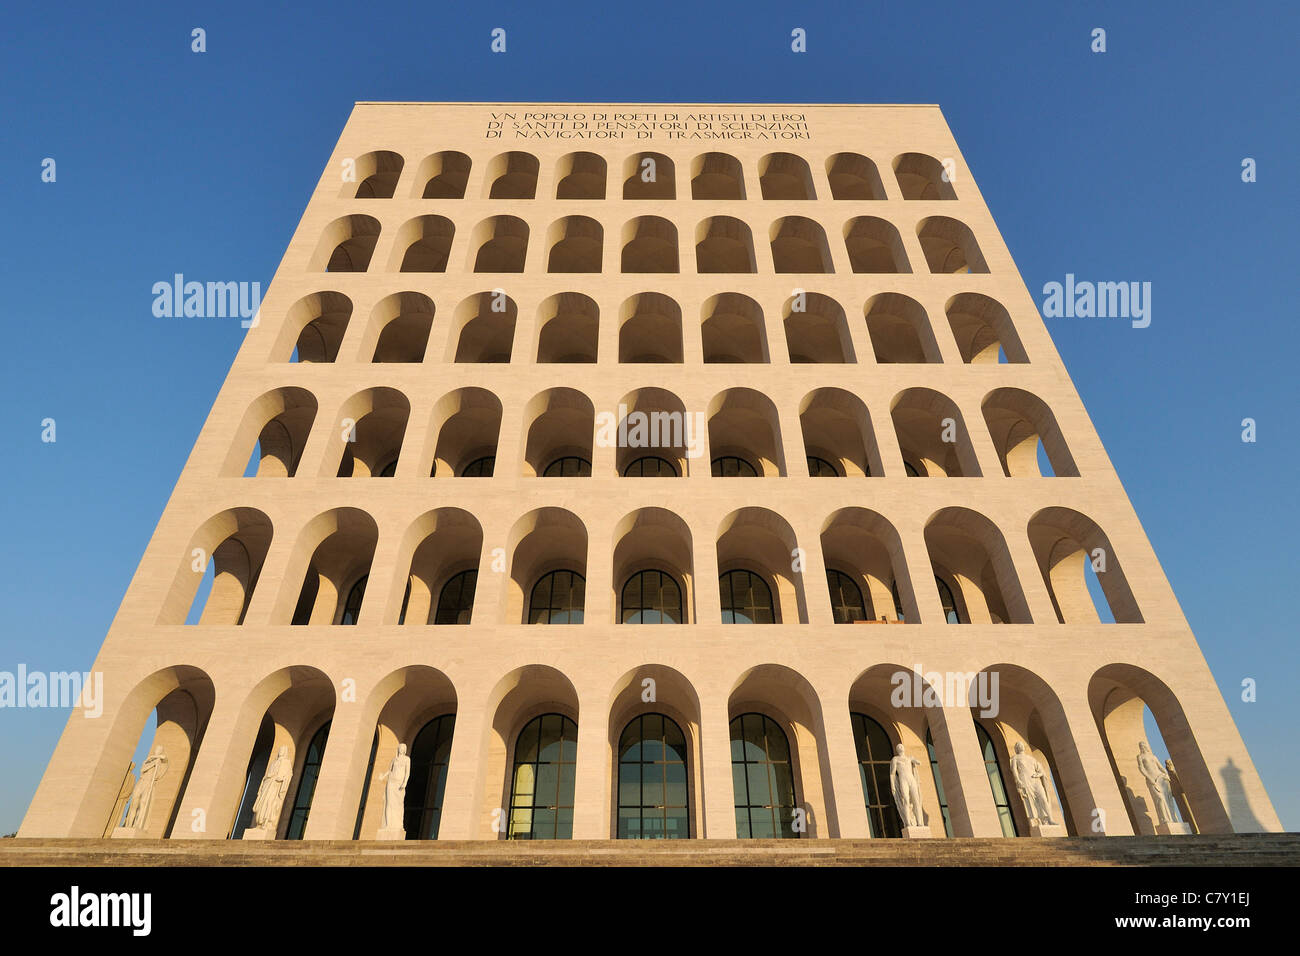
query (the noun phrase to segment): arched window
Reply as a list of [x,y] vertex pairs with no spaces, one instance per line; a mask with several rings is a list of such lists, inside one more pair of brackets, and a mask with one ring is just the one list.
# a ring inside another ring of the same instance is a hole
[[533,587],[530,598],[528,623],[539,624],[582,624],[585,599],[585,578],[577,572],[566,570],[557,570],[544,575]]
[[807,459],[808,472],[811,477],[841,477],[840,473],[832,463],[822,458],[809,455]]
[[848,624],[867,619],[866,609],[861,590],[850,576],[837,570],[827,569],[827,578],[835,624]]
[[467,465],[462,471],[462,477],[490,477],[493,475],[495,460],[495,456],[485,456],[474,460]]
[[901,602],[896,579],[891,582],[891,594],[897,620],[901,622],[905,621],[905,616]]
[[678,477],[679,473],[675,465],[662,457],[654,456],[642,456],[629,463],[624,470],[623,476],[650,477]]
[[404,801],[404,827],[407,840],[430,840],[437,839],[442,809],[455,719],[454,713],[431,719],[417,734],[410,748],[410,774]]
[[723,456],[713,459],[711,466],[712,477],[732,477],[736,476],[757,477],[757,472],[754,466],[744,459],[736,456]]
[[313,736],[306,753],[296,794],[292,806],[292,810],[286,830],[285,839],[299,840],[303,838],[324,752],[328,737],[330,722],[326,722]]
[[770,587],[760,575],[746,570],[732,570],[720,576],[719,586],[721,599],[722,619],[724,623],[760,624],[775,623],[774,607]]
[[441,590],[435,615],[434,624],[448,624],[457,625],[470,623],[472,612],[477,579],[477,570],[471,569],[456,574],[447,581]]
[[353,625],[357,623],[368,578],[368,574],[360,578],[352,587],[348,594],[339,623],[343,625]]
[[946,796],[941,772],[930,729],[927,725],[925,741],[934,782],[936,795],[940,808],[946,836],[951,838],[953,834],[949,805]]
[[652,713],[633,718],[622,732],[618,752],[618,794],[617,839],[689,838],[689,814],[685,738],[679,726],[664,714]]
[[676,580],[667,572],[651,569],[634,573],[623,586],[621,597],[621,622],[626,623],[683,623],[682,600],[682,591]]
[[577,724],[561,714],[546,714],[533,719],[521,730],[515,745],[507,839],[570,839],[572,835],[577,737]]
[[861,780],[871,834],[875,838],[901,838],[901,821],[893,801],[890,774],[890,763],[893,755],[890,740],[884,728],[876,721],[865,714],[855,712],[851,714]]
[[762,713],[747,713],[732,719],[730,726],[734,794],[738,838],[798,838],[800,834],[794,830],[796,799],[788,738],[777,723]]
[[1004,837],[1013,837],[1018,836],[1014,815],[1011,808],[1002,772],[992,738],[984,727],[976,720],[975,727],[980,744],[989,781]]
[[966,623],[961,618],[951,589],[945,581],[936,575],[935,580],[936,584],[947,623],[951,624]]
[[564,456],[553,461],[547,465],[542,474],[543,477],[573,477],[577,476],[590,477],[592,467],[591,462],[586,459],[576,456]]

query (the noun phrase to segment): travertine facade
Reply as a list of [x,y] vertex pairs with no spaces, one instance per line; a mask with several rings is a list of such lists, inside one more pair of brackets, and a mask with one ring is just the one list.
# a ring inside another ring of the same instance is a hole
[[[1203,833],[1280,829],[1279,821],[1165,577],[939,110],[932,106],[357,104],[176,487],[94,666],[106,675],[103,717],[72,715],[19,835],[100,837],[122,822],[122,780],[153,708],[167,761],[140,835],[206,839],[246,836],[269,757],[285,746],[294,770],[270,838],[375,839],[399,742],[412,749],[405,818],[407,839],[633,835],[863,837],[899,833],[886,777],[896,744],[916,759],[926,820],[934,837],[1037,834],[1011,779],[1017,742],[1048,776],[1047,799],[1073,834],[1153,832],[1158,818],[1137,762],[1144,702],[1154,713],[1177,769],[1175,793],[1183,820]],[[1116,623],[1101,623],[1084,580],[1092,562]],[[957,678],[973,675],[992,700],[972,707]],[[929,682],[958,691],[919,701],[906,693]],[[216,577],[206,601],[194,601],[207,561]],[[646,448],[643,425],[679,429]]]

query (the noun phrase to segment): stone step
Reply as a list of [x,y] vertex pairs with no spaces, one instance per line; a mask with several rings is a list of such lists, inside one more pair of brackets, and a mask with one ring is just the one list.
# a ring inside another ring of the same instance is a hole
[[1262,834],[1064,838],[993,838],[914,840],[751,840],[627,841],[593,840],[519,842],[507,841],[295,841],[259,842],[195,840],[0,839],[0,866],[729,866],[1300,866],[1300,833]]

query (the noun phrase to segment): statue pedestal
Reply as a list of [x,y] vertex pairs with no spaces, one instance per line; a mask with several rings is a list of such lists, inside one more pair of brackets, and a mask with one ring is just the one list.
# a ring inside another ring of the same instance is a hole
[[110,838],[125,838],[127,839],[139,837],[139,831],[134,828],[123,827],[119,826],[114,828],[110,835]]
[[902,836],[906,839],[923,839],[932,837],[931,831],[929,826],[906,826],[902,828]]
[[247,828],[242,835],[242,840],[275,840],[275,834],[273,830],[265,828]]
[[383,841],[399,841],[405,839],[405,830],[402,828],[390,828],[388,829],[381,829],[377,832],[376,839]]
[[1175,822],[1173,823],[1162,823],[1157,825],[1155,829],[1156,833],[1162,835],[1191,835],[1193,831],[1188,823]]
[[1067,837],[1067,831],[1064,825],[1056,824],[1046,824],[1032,823],[1030,828],[1032,837]]

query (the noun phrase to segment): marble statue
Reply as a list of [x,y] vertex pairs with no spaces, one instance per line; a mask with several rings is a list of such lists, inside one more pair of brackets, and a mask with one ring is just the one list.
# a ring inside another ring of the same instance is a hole
[[1167,824],[1180,823],[1170,777],[1145,741],[1140,741],[1137,759],[1138,766],[1142,776],[1146,779],[1159,824]]
[[153,754],[149,755],[142,765],[140,775],[131,792],[124,828],[143,831],[147,826],[156,784],[166,773],[168,762],[162,746],[158,746]]
[[292,762],[288,756],[288,746],[281,746],[276,756],[268,767],[259,787],[253,810],[255,827],[260,830],[274,830],[277,824],[285,795],[292,777],[293,769]]
[[1047,785],[1048,778],[1039,761],[1028,752],[1024,741],[1017,741],[1014,748],[1015,753],[1011,760],[1012,774],[1031,824],[1054,826],[1059,825],[1053,818],[1052,804]]
[[406,745],[400,744],[388,770],[380,777],[380,781],[386,781],[381,829],[386,830],[397,830],[403,826],[405,792],[410,773],[410,762]]
[[890,775],[892,794],[897,811],[905,827],[924,827],[924,821],[919,780],[915,770],[920,764],[919,760],[906,756],[904,745],[900,744],[895,747],[895,754],[890,763]]

